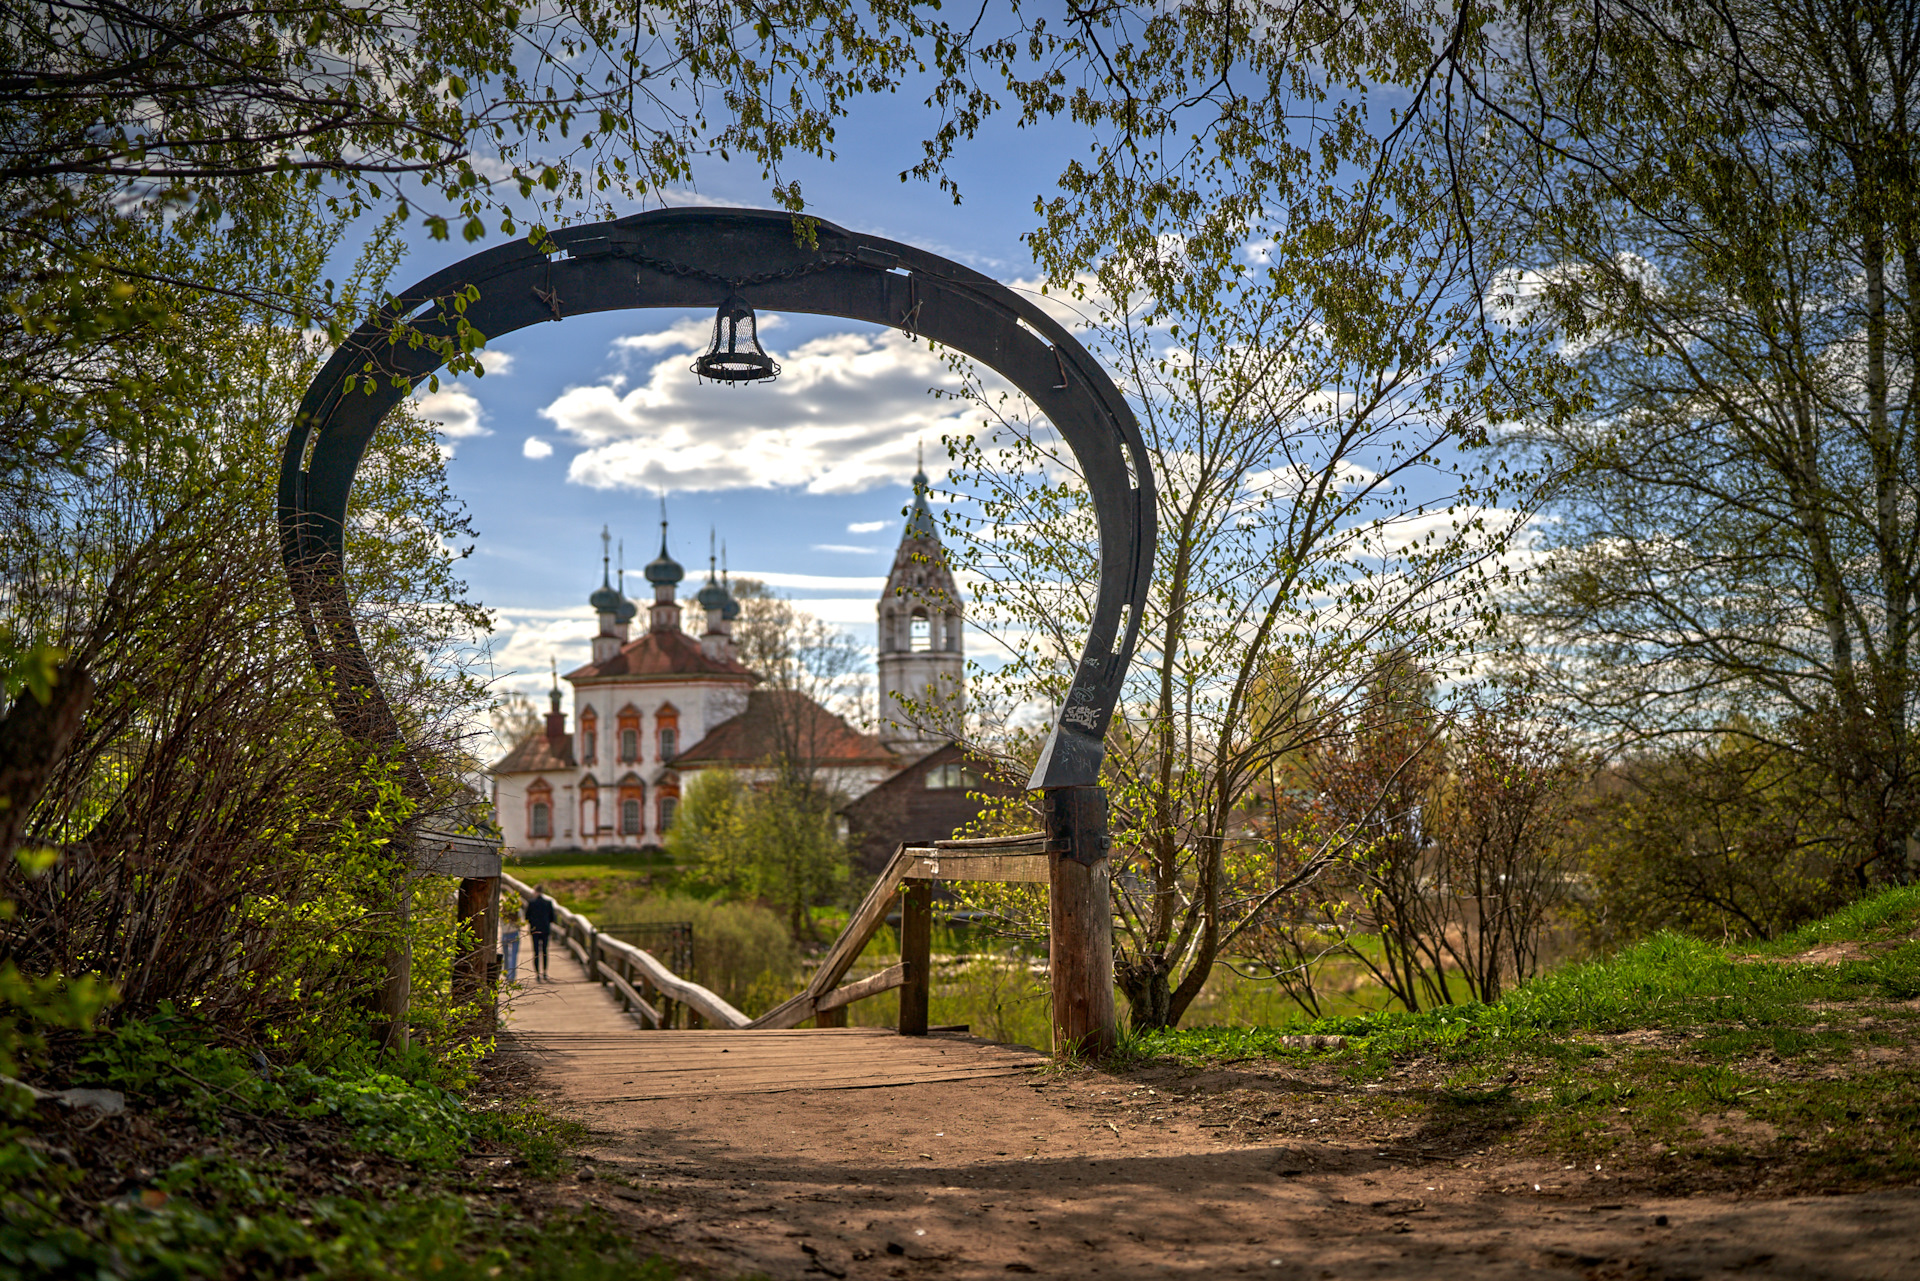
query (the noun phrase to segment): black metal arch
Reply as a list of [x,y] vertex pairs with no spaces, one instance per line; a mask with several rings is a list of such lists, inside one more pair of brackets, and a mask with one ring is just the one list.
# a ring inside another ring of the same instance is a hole
[[[366,741],[398,745],[402,736],[353,624],[344,591],[344,523],[355,472],[381,418],[442,363],[434,345],[393,340],[400,323],[425,336],[451,338],[461,317],[488,340],[536,323],[621,308],[715,309],[733,290],[758,309],[827,315],[882,324],[924,336],[990,366],[1032,400],[1060,431],[1080,465],[1097,511],[1101,567],[1095,609],[1078,669],[1028,786],[1042,788],[1097,785],[1104,739],[1138,635],[1156,538],[1153,475],[1138,425],[1113,382],[1080,343],[1040,309],[984,275],[924,250],[771,211],[675,209],[556,231],[552,255],[520,242],[477,253],[411,287],[336,350],[304,396],[283,456],[277,507],[284,555],[301,620],[344,728]],[[370,360],[378,372],[370,387],[362,371]]]

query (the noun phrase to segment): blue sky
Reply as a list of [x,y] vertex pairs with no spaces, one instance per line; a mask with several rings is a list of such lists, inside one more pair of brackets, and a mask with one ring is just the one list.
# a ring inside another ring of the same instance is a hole
[[[659,489],[666,489],[672,553],[689,569],[689,595],[706,565],[709,528],[725,541],[733,573],[761,578],[871,645],[875,603],[900,531],[918,442],[926,442],[928,469],[938,483],[945,464],[938,437],[963,423],[963,407],[927,394],[953,380],[924,344],[856,322],[809,316],[762,316],[763,342],[786,369],[772,386],[699,386],[686,368],[711,321],[711,313],[640,311],[579,318],[509,334],[490,347],[488,376],[454,382],[420,401],[444,425],[452,485],[471,510],[480,538],[464,569],[473,597],[496,611],[492,668],[504,688],[544,688],[549,655],[566,667],[584,660],[594,623],[585,598],[598,583],[601,527],[624,540],[629,571],[651,559],[659,547]],[[837,161],[800,160],[784,171],[802,181],[812,212],[831,222],[929,248],[1017,286],[1038,274],[1020,239],[1078,137],[1069,130],[1021,131],[997,120],[953,165],[966,202],[958,207],[934,186],[897,178],[917,157],[922,121],[908,92],[858,103],[839,131]],[[772,205],[758,170],[716,161],[699,171],[697,190],[674,192],[672,204]],[[402,285],[496,242],[435,242],[420,234],[397,274]]]

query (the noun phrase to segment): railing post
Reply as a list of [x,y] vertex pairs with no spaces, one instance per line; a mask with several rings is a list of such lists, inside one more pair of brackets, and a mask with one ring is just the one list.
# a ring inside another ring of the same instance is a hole
[[1098,1059],[1115,1045],[1117,1031],[1112,976],[1111,895],[1106,793],[1099,787],[1065,787],[1044,790],[1050,887],[1049,972],[1052,1008],[1053,1050],[1057,1057],[1079,1054]]
[[489,963],[495,949],[493,913],[498,878],[466,877],[459,882],[456,911],[464,946],[456,958],[454,970],[454,997],[456,1004],[468,1004],[480,1000],[486,989]]
[[900,990],[899,1033],[903,1035],[926,1035],[929,1023],[931,964],[932,881],[921,879],[908,881],[902,898],[900,935],[901,959],[906,969],[905,982]]

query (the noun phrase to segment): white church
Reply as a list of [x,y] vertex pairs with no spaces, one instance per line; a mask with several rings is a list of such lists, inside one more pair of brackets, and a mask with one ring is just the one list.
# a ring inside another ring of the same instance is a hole
[[599,621],[589,663],[563,676],[573,693],[570,719],[556,680],[544,729],[531,733],[491,768],[493,806],[505,846],[521,854],[551,849],[637,849],[660,846],[688,782],[705,769],[757,771],[774,752],[774,726],[789,740],[797,723],[808,742],[807,756],[846,800],[854,802],[881,786],[939,791],[963,788],[963,772],[952,763],[964,711],[964,647],[962,602],[927,500],[928,478],[921,470],[913,476],[914,500],[878,607],[878,732],[867,734],[800,694],[756,688],[762,679],[739,662],[731,630],[742,609],[713,567],[694,599],[705,615],[705,632],[696,639],[682,628],[683,608],[677,592],[686,572],[668,553],[665,521],[660,554],[642,572],[654,591],[644,631],[633,635],[639,608],[612,585],[603,554],[603,581],[588,599]]

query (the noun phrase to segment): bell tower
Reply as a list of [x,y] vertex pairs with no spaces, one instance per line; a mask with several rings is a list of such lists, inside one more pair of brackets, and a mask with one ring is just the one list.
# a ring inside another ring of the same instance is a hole
[[890,748],[905,753],[923,754],[960,737],[964,723],[964,653],[962,601],[927,498],[929,480],[922,465],[913,478],[914,497],[888,580],[878,605],[878,737]]

